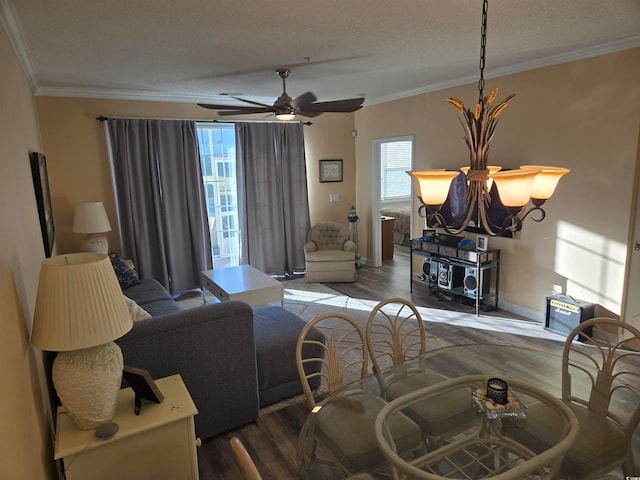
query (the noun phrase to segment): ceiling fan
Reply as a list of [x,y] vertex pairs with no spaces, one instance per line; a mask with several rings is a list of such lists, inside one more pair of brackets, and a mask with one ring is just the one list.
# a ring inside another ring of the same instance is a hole
[[283,91],[273,105],[269,105],[254,101],[237,97],[231,97],[251,105],[236,106],[198,103],[199,106],[210,109],[219,110],[218,114],[223,116],[264,113],[274,114],[281,120],[293,120],[296,115],[314,117],[326,112],[351,113],[361,108],[365,98],[359,98],[322,102],[316,102],[317,98],[312,92],[306,92],[293,99],[286,93],[286,80],[291,70],[283,68],[275,71],[282,80]]

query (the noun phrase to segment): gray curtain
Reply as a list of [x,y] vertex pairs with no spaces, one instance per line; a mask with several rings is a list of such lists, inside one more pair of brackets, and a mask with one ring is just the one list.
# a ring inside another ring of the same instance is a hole
[[195,122],[191,121],[136,119],[107,119],[107,130],[111,156],[122,249],[122,254],[133,260],[140,275],[144,278],[155,278],[173,294],[200,287],[200,271],[212,268],[211,250]]
[[242,257],[247,263],[268,274],[279,275],[291,274],[304,270],[304,247],[310,226],[303,128],[302,123],[257,123],[244,122],[236,124],[236,148],[238,163],[238,177],[242,178],[239,196],[244,202],[241,206],[244,213]]

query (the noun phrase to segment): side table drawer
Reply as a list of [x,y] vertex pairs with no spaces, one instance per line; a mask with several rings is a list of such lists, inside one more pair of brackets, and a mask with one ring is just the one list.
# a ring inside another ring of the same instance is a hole
[[179,374],[155,380],[165,398],[161,403],[148,402],[144,404],[139,415],[134,414],[134,393],[131,388],[121,389],[118,395],[116,411],[113,421],[119,425],[119,429],[113,437],[102,440],[96,438],[93,430],[82,430],[77,428],[64,408],[58,408],[54,456],[54,460],[63,459],[66,480],[110,480],[115,479],[138,480],[156,479],[187,480],[197,480],[199,476],[197,457],[197,444],[194,425],[194,417],[198,412]]
[[136,480],[144,480],[156,478],[165,478],[175,480],[192,480],[198,478],[197,463],[197,453],[195,449],[195,435],[192,416],[179,421],[164,425],[143,434],[131,436],[115,443],[106,444],[99,448],[95,448],[64,458],[65,471],[67,480],[110,480],[116,478]]

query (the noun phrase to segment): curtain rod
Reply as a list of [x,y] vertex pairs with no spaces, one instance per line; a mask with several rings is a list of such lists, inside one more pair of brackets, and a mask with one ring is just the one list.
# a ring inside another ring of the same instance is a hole
[[[97,120],[103,122],[109,119],[130,119],[161,120],[184,120],[198,122],[226,123],[284,123],[280,121],[258,120],[221,120],[215,119],[211,120],[203,119],[167,118],[158,118],[136,117],[115,117],[99,116],[94,118]],[[305,125],[310,127],[313,123],[309,121],[305,122],[299,122]]]

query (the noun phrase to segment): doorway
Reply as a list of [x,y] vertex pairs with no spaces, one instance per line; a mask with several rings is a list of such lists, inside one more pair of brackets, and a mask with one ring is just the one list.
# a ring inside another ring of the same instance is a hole
[[378,267],[382,265],[383,258],[382,217],[394,218],[393,237],[393,243],[402,241],[403,237],[409,237],[412,230],[412,185],[411,178],[406,172],[413,169],[414,158],[414,135],[372,140],[372,210],[374,219],[380,219],[380,221],[373,221],[372,230],[373,266]]
[[636,328],[640,328],[640,220],[640,130],[639,128],[635,177],[634,186],[634,203],[631,210],[630,226],[627,249],[626,270],[623,295],[623,304],[621,310],[623,319],[628,323]]

